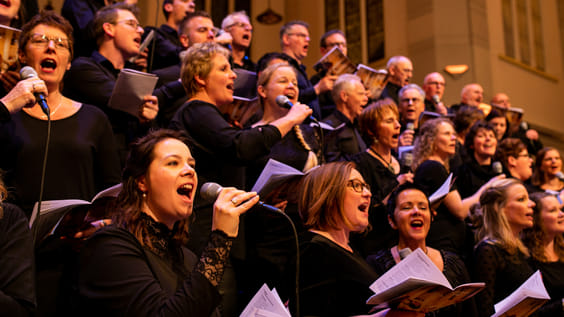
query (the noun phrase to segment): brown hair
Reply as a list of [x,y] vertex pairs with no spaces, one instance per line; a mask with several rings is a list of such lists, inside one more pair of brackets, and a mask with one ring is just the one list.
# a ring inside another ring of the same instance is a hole
[[556,148],[548,146],[549,147],[545,147],[539,151],[537,153],[535,160],[535,166],[533,174],[531,178],[531,184],[535,186],[539,186],[543,185],[546,181],[544,173],[545,172],[541,170],[541,168],[544,158],[549,151],[556,151],[559,155],[561,157],[560,153]]
[[21,33],[19,39],[19,51],[25,55],[25,48],[27,44],[31,38],[32,33],[31,33],[34,28],[39,25],[45,25],[56,28],[62,31],[67,36],[69,43],[69,62],[72,60],[74,51],[73,50],[73,29],[70,23],[63,17],[53,11],[41,11],[40,13],[32,17],[27,23],[23,25],[21,29]]
[[528,149],[521,140],[516,138],[506,138],[498,143],[495,156],[494,157],[494,161],[500,161],[506,167],[508,163],[508,157],[512,157],[517,158],[522,151]]
[[201,90],[202,88],[195,78],[197,76],[202,79],[206,79],[208,76],[213,66],[212,61],[214,57],[218,54],[222,55],[228,58],[230,54],[228,50],[217,43],[211,42],[206,42],[204,43],[198,43],[191,46],[186,52],[182,60],[181,76],[181,80],[187,93],[187,97],[190,98]]
[[359,130],[363,138],[369,142],[368,146],[372,145],[379,137],[377,133],[378,128],[383,118],[383,116],[389,112],[392,112],[396,117],[399,121],[399,114],[397,106],[394,101],[390,98],[385,98],[372,103],[362,110],[361,114],[358,118]]
[[[142,245],[145,245],[152,249],[153,247],[150,241],[147,228],[141,216],[142,214],[141,208],[143,200],[142,193],[138,186],[138,180],[147,173],[150,165],[154,158],[154,148],[161,142],[167,139],[176,139],[186,144],[188,141],[187,137],[183,132],[165,129],[161,129],[152,131],[132,144],[122,175],[122,189],[117,198],[117,203],[119,211],[114,214],[113,220],[116,224],[132,233]],[[188,236],[188,229],[189,219],[179,221],[173,240],[180,244],[184,244],[187,240]]]
[[[555,197],[545,192],[538,192],[531,194],[531,200],[535,202],[535,206],[533,209],[533,215],[534,223],[532,228],[525,229],[523,232],[523,240],[526,246],[528,247],[532,257],[534,259],[541,262],[548,262],[544,250],[543,242],[546,237],[544,224],[541,219],[541,214],[544,207],[543,200],[547,197]],[[554,242],[554,248],[557,255],[558,255],[559,261],[564,262],[564,237],[561,235],[556,235]]]
[[98,48],[102,43],[104,38],[105,32],[102,26],[106,23],[116,23],[117,18],[119,10],[130,11],[137,19],[138,17],[139,10],[137,6],[131,4],[127,4],[123,2],[119,2],[108,6],[106,6],[97,11],[92,23],[93,25],[93,34],[96,41]]
[[310,171],[304,178],[301,184],[298,205],[299,211],[305,226],[310,229],[324,230],[333,229],[338,230],[344,225],[348,228],[352,229],[352,225],[344,215],[344,199],[347,188],[347,183],[352,170],[355,168],[353,162],[335,162],[322,165]]

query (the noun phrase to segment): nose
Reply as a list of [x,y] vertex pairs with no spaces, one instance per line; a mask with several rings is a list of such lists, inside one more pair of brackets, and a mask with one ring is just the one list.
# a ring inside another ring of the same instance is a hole
[[236,79],[237,78],[237,74],[232,70],[230,68],[230,72],[229,77],[233,79]]
[[363,188],[362,192],[363,196],[366,196],[370,197],[372,196],[370,190],[365,186],[363,186]]
[[534,208],[536,205],[537,204],[533,201],[529,199],[528,207],[530,208]]
[[186,163],[185,163],[182,171],[182,175],[191,176],[195,175],[195,170],[190,164]]
[[48,42],[48,43],[47,47],[52,50],[55,50],[56,46],[55,41],[51,39]]

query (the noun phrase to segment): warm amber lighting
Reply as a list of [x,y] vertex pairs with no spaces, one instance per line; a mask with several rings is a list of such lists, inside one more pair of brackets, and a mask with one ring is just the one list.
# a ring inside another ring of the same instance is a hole
[[445,72],[453,76],[460,75],[464,74],[469,68],[469,66],[465,64],[461,64],[457,65],[449,65],[445,66]]

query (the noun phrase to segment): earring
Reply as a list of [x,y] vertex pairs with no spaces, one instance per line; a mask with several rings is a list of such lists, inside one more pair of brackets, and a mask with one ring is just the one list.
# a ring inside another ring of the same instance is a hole
[[146,192],[142,192],[142,196],[144,200],[145,199],[147,195],[146,196]]

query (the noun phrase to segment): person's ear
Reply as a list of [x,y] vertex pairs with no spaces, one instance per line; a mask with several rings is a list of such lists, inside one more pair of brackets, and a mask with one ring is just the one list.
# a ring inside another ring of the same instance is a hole
[[259,85],[257,88],[257,93],[258,93],[260,97],[265,98],[266,98],[266,90],[264,86],[263,85]]
[[148,191],[147,190],[146,178],[143,174],[143,176],[140,176],[137,180],[137,185],[139,190],[144,193]]
[[388,216],[387,215],[388,221],[392,229],[396,230],[398,229],[393,218],[389,215]]
[[189,47],[189,40],[188,36],[184,34],[180,34],[179,39],[180,42],[183,48],[186,49]]
[[206,81],[199,76],[200,75],[195,75],[194,78],[195,80],[200,86],[205,87],[206,85]]
[[517,166],[516,165],[517,158],[516,158],[512,156],[508,156],[507,159],[508,166],[513,167]]
[[340,98],[345,104],[348,100],[348,94],[345,90],[341,90],[339,96],[340,94]]
[[107,23],[103,23],[102,28],[105,34],[112,38],[114,37],[115,31],[115,25],[109,22],[105,22]]
[[18,59],[21,64],[26,64],[26,57],[23,51],[23,49],[19,49],[21,50],[18,50]]
[[164,11],[170,14],[171,12],[172,14],[173,9],[173,5],[172,3],[168,3],[163,6]]

